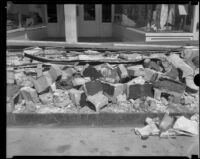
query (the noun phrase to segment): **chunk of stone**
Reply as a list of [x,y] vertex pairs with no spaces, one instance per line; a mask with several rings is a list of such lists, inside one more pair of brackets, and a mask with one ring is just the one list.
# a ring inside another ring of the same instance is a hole
[[37,75],[37,77],[39,77],[43,75],[43,71],[42,64],[38,64],[36,69]]
[[45,93],[41,95],[39,95],[40,101],[41,99],[42,104],[44,104],[44,105],[53,103],[53,94],[49,92],[47,93]]
[[179,73],[178,72],[177,68],[171,63],[166,60],[163,60],[162,62],[162,66],[163,66],[165,71],[165,75],[168,76],[173,79],[177,79]]
[[86,98],[87,98],[84,92],[85,91],[73,89],[70,89],[69,94],[72,101],[76,106],[80,106],[83,107],[87,105],[87,103]]
[[182,77],[184,78],[186,77],[194,74],[194,70],[186,63],[183,61],[184,60],[180,58],[179,55],[175,54],[170,54],[172,55],[168,56],[167,60],[173,64],[176,68],[180,69],[183,73]]
[[65,107],[72,103],[68,94],[68,91],[58,89],[54,92],[53,96],[54,94],[53,101],[55,105],[55,106],[60,107]]
[[136,135],[138,135],[141,139],[145,139],[152,135],[158,135],[160,131],[155,124],[151,124],[147,125],[145,127],[141,128],[135,128],[134,130]]
[[26,80],[26,75],[22,72],[15,72],[15,80],[17,85],[21,85],[23,82],[24,81]]
[[119,95],[124,93],[125,91],[125,85],[121,83],[118,83],[114,84],[105,82],[101,82],[102,84],[103,92],[107,94],[108,95],[114,97],[112,96],[117,97]]
[[96,111],[99,112],[101,108],[108,104],[108,99],[105,95],[104,96],[102,92],[98,92],[98,93],[92,96],[88,96],[87,98],[87,102],[88,101],[94,105]]
[[186,86],[193,90],[198,91],[199,89],[199,88],[196,84],[195,86],[194,80],[194,76],[190,75],[192,76],[189,76],[185,77]]
[[135,53],[131,54],[121,54],[120,53],[119,58],[125,59],[129,61],[133,61],[134,62],[139,61],[143,59],[142,55]]
[[170,79],[164,78],[159,78],[159,80],[153,83],[155,84],[153,84],[154,88],[156,88],[162,90],[162,92],[171,92],[171,93],[173,92],[182,94],[182,92],[183,94],[186,88],[185,84],[181,83],[181,82]]
[[78,86],[83,85],[88,82],[91,81],[90,77],[84,77],[86,78],[78,77],[77,78],[73,78],[72,82],[73,86]]
[[101,71],[102,77],[101,79],[108,82],[112,83],[116,83],[119,82],[120,79],[119,78],[117,71],[118,68],[117,67],[113,67],[110,65],[106,63],[107,64],[103,64],[101,65],[96,67],[98,71],[99,69],[100,73]]
[[36,90],[32,88],[28,87],[22,87],[20,90],[20,92],[22,96],[23,99],[27,101],[31,101],[35,103],[39,102],[39,100]]
[[38,93],[40,93],[46,90],[50,87],[50,83],[48,81],[47,77],[43,75],[44,76],[41,76],[35,80],[33,81],[35,89],[36,89]]
[[161,121],[159,125],[159,129],[162,131],[165,131],[171,127],[172,127],[173,124],[175,119],[167,114],[166,112],[165,114]]
[[142,85],[145,83],[145,79],[141,76],[140,76],[138,77],[137,77],[128,82],[127,85],[139,84]]
[[133,65],[135,66],[131,66],[127,67],[127,69],[129,77],[133,77],[144,76],[145,74],[144,69],[142,65]]
[[153,85],[151,84],[146,84],[142,85],[138,84],[134,84],[130,85],[127,85],[127,98],[130,99],[134,99],[134,100],[138,98],[145,97],[150,96],[148,97],[153,97],[154,95],[153,89]]
[[158,77],[158,73],[154,70],[147,68],[145,68],[144,71],[144,77],[145,81],[152,82],[156,81],[157,77]]
[[85,92],[88,97],[88,95],[92,96],[101,91],[103,91],[102,84],[99,80],[96,80],[92,81],[85,83],[83,87]]
[[52,80],[52,82],[56,81],[58,78],[59,77],[62,75],[61,69],[60,69],[59,65],[51,65],[51,67],[49,71],[50,76]]
[[120,78],[121,79],[127,78],[128,77],[128,73],[126,68],[123,64],[119,64],[121,65],[118,65],[118,70],[117,71]]
[[98,69],[94,68],[96,67],[89,66],[88,67],[84,69],[83,73],[82,73],[84,77],[90,77],[92,81],[93,80],[97,79],[101,77],[102,77],[101,72],[96,70]]
[[36,104],[31,101],[25,101],[25,108],[26,106],[25,111],[31,113],[36,112],[36,108],[37,110],[36,105]]
[[66,69],[61,71],[62,75],[61,77],[61,81],[65,81],[69,79],[68,78],[72,77],[73,75],[76,71],[72,68],[68,68]]
[[198,135],[199,133],[199,124],[195,121],[190,120],[186,118],[183,116],[182,116],[178,118],[175,122],[173,126],[174,129],[190,133],[194,135]]
[[127,99],[125,92],[124,94],[120,94],[116,97],[118,104],[119,102],[123,102],[127,101],[126,97]]
[[146,64],[146,68],[147,67],[156,71],[162,71],[162,69],[156,62],[152,61],[150,61],[150,62]]

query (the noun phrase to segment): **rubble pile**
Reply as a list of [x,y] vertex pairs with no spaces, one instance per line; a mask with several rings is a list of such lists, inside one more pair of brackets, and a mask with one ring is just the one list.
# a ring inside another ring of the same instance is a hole
[[199,114],[194,114],[194,115],[190,117],[190,119],[183,116],[179,116],[173,117],[166,113],[163,117],[161,121],[161,119],[157,117],[155,118],[151,118],[147,117],[145,121],[146,126],[141,128],[134,128],[135,134],[139,136],[142,139],[146,139],[150,136],[157,136],[157,135],[161,138],[166,138],[178,136],[178,135],[195,136],[199,134]]
[[[91,112],[95,113],[104,112],[127,112],[125,113],[134,112],[199,112],[199,88],[195,85],[193,80],[195,75],[199,73],[199,65],[197,59],[199,55],[198,49],[183,49],[182,52],[159,53],[143,54],[129,51],[129,53],[121,51],[115,53],[107,51],[102,52],[91,50],[81,52],[75,51],[71,51],[67,52],[62,50],[52,49],[48,49],[44,50],[38,47],[34,48],[29,48],[24,50],[24,55],[20,58],[12,56],[7,57],[7,83],[10,84],[18,85],[20,88],[14,98],[13,113],[20,113],[24,112],[35,113],[80,113]],[[75,63],[69,65],[70,61]],[[156,128],[155,134],[159,131]],[[29,63],[33,65],[24,65]],[[85,64],[80,64],[82,62]]]

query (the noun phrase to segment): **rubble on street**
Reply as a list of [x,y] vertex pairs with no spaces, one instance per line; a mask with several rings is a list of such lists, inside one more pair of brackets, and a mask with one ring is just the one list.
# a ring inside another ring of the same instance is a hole
[[[18,95],[7,101],[10,112],[12,102],[12,113],[19,113],[92,113],[111,112],[120,113],[143,112],[163,113],[167,112],[171,113],[186,112],[199,112],[199,87],[194,84],[193,80],[195,75],[199,73],[199,63],[196,61],[200,54],[195,50],[183,49],[179,51],[164,52],[152,51],[148,54],[144,54],[139,51],[115,51],[98,51],[94,50],[76,51],[49,49],[44,49],[37,47],[25,48],[22,55],[11,55],[7,54],[7,84],[19,86]],[[144,128],[139,128],[135,129],[136,134],[144,138],[150,135],[157,135],[161,132],[162,136],[171,136],[169,135],[187,131],[192,134],[197,134],[194,122],[194,128],[189,132],[187,126],[181,125],[183,123],[190,125],[193,123],[190,119],[179,117],[176,121],[169,116],[165,116],[158,126],[154,122],[145,126]]]

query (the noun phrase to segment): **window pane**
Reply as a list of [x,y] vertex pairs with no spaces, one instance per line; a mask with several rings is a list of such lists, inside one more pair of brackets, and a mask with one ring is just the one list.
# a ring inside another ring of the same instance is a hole
[[84,20],[88,20],[91,21],[95,20],[95,5],[84,5]]
[[47,9],[48,21],[50,23],[56,23],[57,21],[57,7],[54,3],[54,5],[47,5]]
[[102,22],[111,22],[111,5],[103,4],[102,7]]

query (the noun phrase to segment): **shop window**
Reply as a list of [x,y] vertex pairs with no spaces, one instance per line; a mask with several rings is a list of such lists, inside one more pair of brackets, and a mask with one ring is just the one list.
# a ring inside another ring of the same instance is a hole
[[13,4],[12,2],[8,2],[7,5],[7,31],[19,28],[25,28],[37,26],[41,24],[43,24],[44,20],[44,6],[39,4]]
[[120,9],[119,5],[116,5],[115,8],[114,22],[119,23],[124,26],[136,28],[137,29],[146,32],[190,32],[191,30],[193,15],[194,6],[193,6],[189,4],[184,5],[180,4],[170,4],[144,5],[140,5],[134,4],[136,5],[121,5],[122,9]]
[[95,15],[96,17],[95,12],[95,5],[84,5],[84,20],[87,21],[94,21],[95,19]]
[[111,22],[111,5],[103,4],[102,7],[102,22]]
[[47,11],[48,19],[48,23],[57,23],[57,5],[53,4],[51,5],[47,5]]

